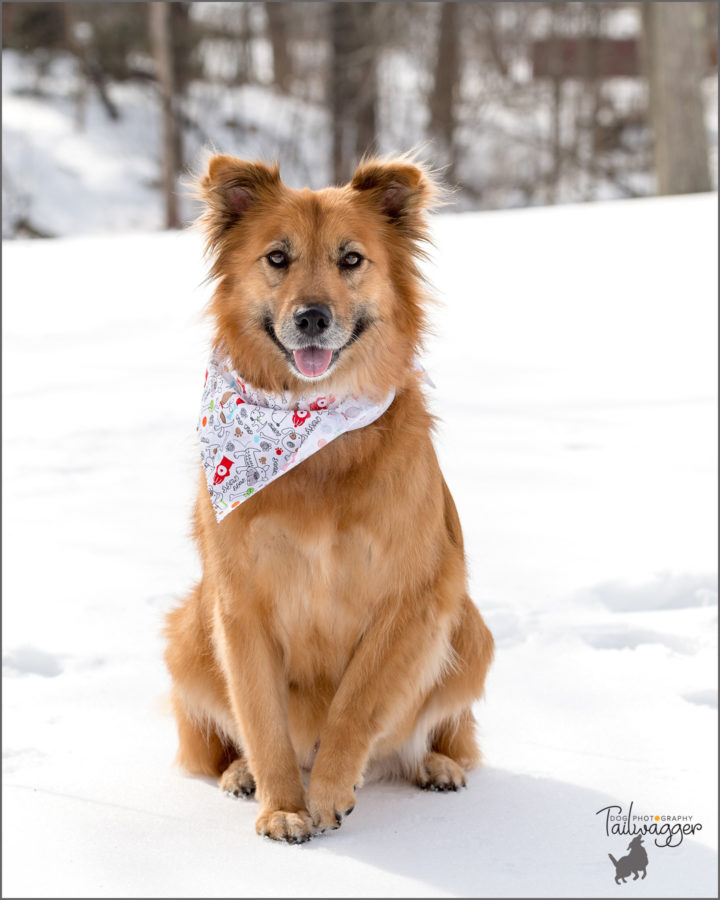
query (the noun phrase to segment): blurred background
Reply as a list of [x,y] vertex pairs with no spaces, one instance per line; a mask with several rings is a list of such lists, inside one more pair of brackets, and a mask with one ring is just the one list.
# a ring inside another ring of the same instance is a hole
[[[604,897],[615,887],[608,851],[622,855],[625,844],[610,842],[595,811],[633,801],[638,814],[689,815],[704,827],[678,849],[649,848],[651,867],[636,896],[717,897],[718,421],[717,3],[706,2],[3,3],[3,484],[3,822],[3,897],[341,896],[394,897]],[[436,252],[425,270],[439,303],[422,360],[437,388],[425,393],[438,423],[435,448],[462,522],[470,569],[470,592],[494,633],[498,652],[478,714],[486,763],[466,792],[432,798],[401,784],[365,788],[350,825],[313,851],[283,855],[254,836],[255,806],[223,800],[208,779],[181,779],[170,764],[177,745],[174,722],[158,708],[170,684],[162,661],[164,617],[202,573],[189,536],[198,469],[195,423],[213,327],[201,314],[211,294],[199,233],[180,229],[195,215],[184,184],[212,146],[245,158],[277,159],[288,185],[318,187],[346,179],[364,151],[417,151],[455,186],[455,206],[432,218]]]
[[457,187],[456,209],[493,209],[713,190],[717,185],[717,4],[713,2],[643,3],[601,2],[157,2],[149,3],[2,3],[3,79],[3,237],[37,237],[182,227],[195,213],[182,185],[184,175],[198,166],[206,146],[246,158],[278,159],[287,184],[315,187],[346,180],[363,152],[419,149],[419,156],[444,169],[446,181]]

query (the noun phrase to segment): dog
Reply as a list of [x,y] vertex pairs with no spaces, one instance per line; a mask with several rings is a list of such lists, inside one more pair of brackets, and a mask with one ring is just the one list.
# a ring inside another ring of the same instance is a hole
[[[237,381],[292,401],[315,395],[316,417],[342,397],[394,400],[373,422],[343,433],[257,491],[248,489],[219,523],[203,476],[194,510],[193,531],[202,562],[202,579],[167,619],[165,659],[172,679],[172,702],[179,736],[178,763],[191,773],[217,776],[224,792],[258,798],[257,834],[297,844],[339,825],[355,806],[357,789],[369,775],[403,776],[424,790],[452,791],[466,786],[466,772],[480,762],[472,705],[482,694],[493,651],[493,637],[468,594],[463,538],[457,512],[432,445],[433,420],[427,408],[416,358],[426,327],[427,297],[419,265],[429,238],[428,215],[439,192],[432,174],[408,157],[364,159],[347,185],[318,191],[289,189],[280,179],[278,166],[214,155],[197,183],[205,209],[200,219],[215,288],[209,307],[216,345],[224,347]],[[313,425],[305,406],[295,417],[298,430]],[[226,477],[228,466],[219,457],[214,479]]]
[[608,854],[611,861],[615,867],[616,872],[615,879],[616,884],[619,884],[621,879],[626,884],[626,878],[633,873],[633,880],[638,880],[639,872],[642,872],[642,879],[646,877],[647,872],[648,858],[647,853],[644,847],[641,835],[637,835],[632,840],[628,846],[629,854],[617,860],[610,854]]

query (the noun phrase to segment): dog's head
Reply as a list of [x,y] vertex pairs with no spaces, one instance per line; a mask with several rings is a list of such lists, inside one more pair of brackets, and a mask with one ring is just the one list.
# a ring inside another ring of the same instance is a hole
[[210,160],[207,172],[198,182],[206,207],[200,223],[205,232],[217,286],[210,308],[216,327],[215,341],[226,346],[235,368],[254,386],[273,391],[307,392],[309,382],[325,395],[355,393],[384,395],[391,386],[400,387],[410,378],[413,357],[423,334],[425,296],[416,262],[428,237],[425,212],[435,199],[435,186],[425,170],[405,159],[373,159],[362,162],[348,186],[317,191],[289,189],[280,179],[278,168],[218,154]]

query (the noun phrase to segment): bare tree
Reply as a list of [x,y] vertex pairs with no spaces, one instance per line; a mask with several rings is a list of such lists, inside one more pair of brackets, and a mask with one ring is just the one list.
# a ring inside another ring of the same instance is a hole
[[267,19],[267,29],[273,56],[273,77],[276,87],[285,93],[289,90],[292,74],[292,59],[289,51],[288,40],[288,27],[290,8],[289,2],[266,2],[265,7]]
[[375,29],[375,2],[334,2],[331,7],[330,23],[332,54],[330,81],[330,101],[333,135],[333,170],[335,181],[340,182],[348,180],[357,161],[364,153],[373,150],[376,134],[377,74],[377,45]]
[[157,73],[157,77],[162,106],[163,135],[162,150],[163,190],[165,209],[165,223],[167,228],[178,228],[180,224],[176,191],[176,176],[179,168],[178,149],[180,138],[178,133],[179,127],[174,108],[175,96],[175,68],[173,58],[173,45],[170,20],[170,3],[164,2],[153,2],[148,4],[151,38]]
[[438,31],[433,90],[429,98],[430,120],[430,131],[438,143],[438,156],[447,163],[446,178],[453,182],[456,159],[456,150],[454,141],[456,96],[458,88],[461,68],[458,11],[458,2],[445,2],[440,4],[440,16]]
[[76,77],[75,102],[75,129],[80,132],[85,131],[88,93],[88,81],[85,76],[83,60],[84,52],[84,42],[80,40],[82,35],[81,24],[78,19],[77,6],[76,2],[67,2],[62,5],[64,24],[65,38],[75,57],[77,70]]
[[649,81],[650,115],[654,133],[654,155],[659,194],[672,194],[711,190],[708,154],[708,140],[704,123],[701,81],[705,69],[707,50],[701,31],[703,20],[702,4],[695,2],[661,2],[657,3],[642,3],[645,62]]
[[77,2],[62,3],[65,29],[65,37],[68,47],[76,58],[80,76],[76,96],[76,126],[79,131],[85,130],[85,112],[88,96],[87,88],[90,83],[95,88],[106,113],[111,120],[116,121],[120,118],[119,110],[108,94],[106,75],[93,42],[93,25],[80,15]]

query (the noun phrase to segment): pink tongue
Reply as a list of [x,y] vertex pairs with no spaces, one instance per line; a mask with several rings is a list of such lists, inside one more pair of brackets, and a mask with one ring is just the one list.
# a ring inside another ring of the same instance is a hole
[[294,351],[294,359],[297,366],[301,373],[308,377],[315,377],[323,374],[329,366],[332,355],[332,350],[326,350],[315,347],[308,347],[303,349]]

